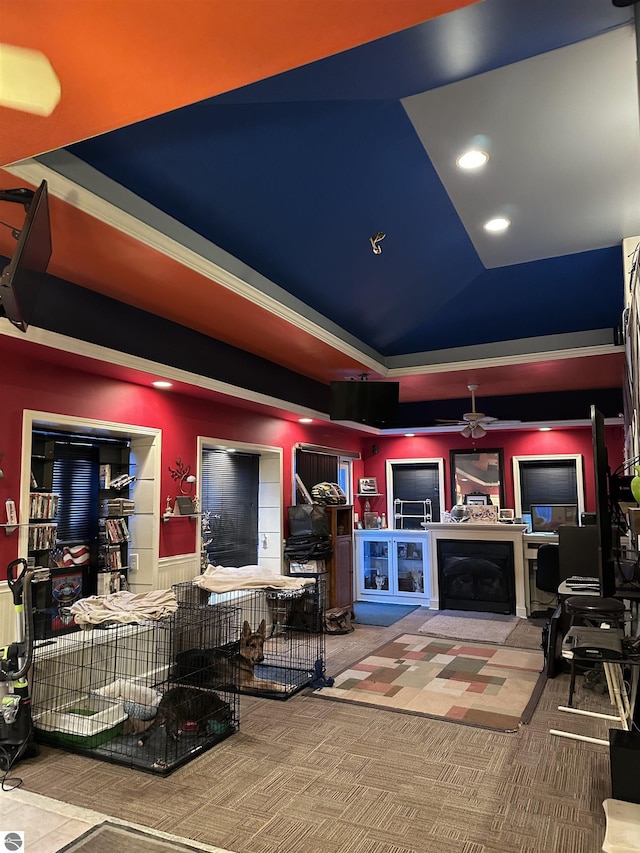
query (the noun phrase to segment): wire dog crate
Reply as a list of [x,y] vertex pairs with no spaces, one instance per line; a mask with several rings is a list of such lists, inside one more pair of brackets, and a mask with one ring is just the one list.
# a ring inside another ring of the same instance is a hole
[[[298,589],[245,589],[222,593],[212,593],[189,582],[174,585],[173,590],[179,603],[179,613],[182,606],[213,608],[230,606],[237,619],[234,629],[234,638],[226,650],[229,655],[240,658],[239,689],[244,693],[284,700],[309,685],[322,686],[325,663],[325,637],[323,632],[325,587],[324,576],[300,579],[305,585]],[[202,657],[208,654],[206,647],[201,645],[184,651],[180,659],[188,670],[189,655],[193,655],[195,672],[204,672]]]
[[227,660],[218,680],[191,669],[182,681],[181,653],[188,648],[225,649],[232,640],[238,617],[231,606],[192,607],[184,602],[169,619],[130,624],[107,624],[58,639],[54,646],[37,649],[34,656],[32,709],[35,734],[38,741],[149,772],[166,775],[235,732],[239,729],[238,675],[234,660]]

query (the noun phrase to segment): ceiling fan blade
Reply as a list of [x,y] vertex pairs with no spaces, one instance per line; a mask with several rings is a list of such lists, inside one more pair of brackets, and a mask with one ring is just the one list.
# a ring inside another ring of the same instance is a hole
[[435,423],[446,425],[464,425],[465,422],[463,421],[451,419],[435,419]]

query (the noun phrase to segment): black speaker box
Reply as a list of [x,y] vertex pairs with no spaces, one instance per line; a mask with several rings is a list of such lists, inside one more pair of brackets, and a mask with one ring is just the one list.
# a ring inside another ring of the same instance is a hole
[[613,728],[609,733],[612,798],[633,803],[640,804],[640,732],[629,732]]

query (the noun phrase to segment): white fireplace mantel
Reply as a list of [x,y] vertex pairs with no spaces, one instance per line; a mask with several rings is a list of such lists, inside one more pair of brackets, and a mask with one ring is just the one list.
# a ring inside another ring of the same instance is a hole
[[439,610],[439,595],[437,545],[439,539],[506,541],[513,542],[513,548],[515,579],[516,615],[526,619],[525,571],[523,549],[523,534],[527,529],[527,525],[498,523],[488,523],[450,522],[448,523],[427,523],[424,528],[429,532],[430,580],[430,610]]

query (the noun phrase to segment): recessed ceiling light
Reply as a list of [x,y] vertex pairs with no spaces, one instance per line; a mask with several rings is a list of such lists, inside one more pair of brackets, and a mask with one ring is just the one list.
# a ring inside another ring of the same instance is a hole
[[472,149],[462,154],[456,161],[458,167],[465,170],[471,170],[479,168],[485,165],[489,159],[489,155],[484,151],[476,149]]
[[539,428],[539,431],[550,431],[553,429],[550,427],[543,427]]
[[489,232],[494,233],[504,232],[511,224],[510,220],[505,217],[495,217],[484,224],[484,229]]
[[160,381],[155,381],[152,383],[154,387],[159,388],[168,388],[172,387],[172,383],[167,381],[163,381],[159,380]]
[[406,432],[405,437],[415,437],[415,433],[407,433]]
[[308,423],[312,423],[313,421],[313,419],[308,417],[302,417],[304,418],[299,418],[299,423],[307,424]]

